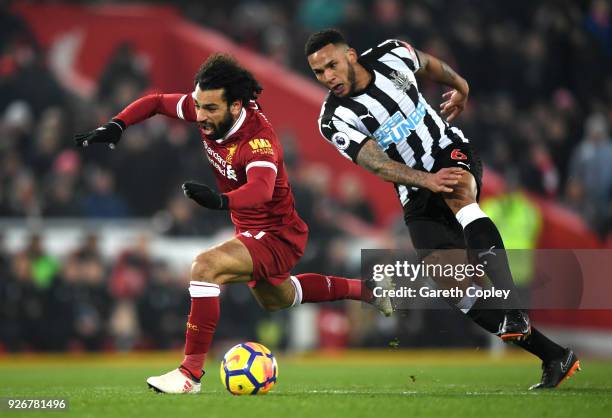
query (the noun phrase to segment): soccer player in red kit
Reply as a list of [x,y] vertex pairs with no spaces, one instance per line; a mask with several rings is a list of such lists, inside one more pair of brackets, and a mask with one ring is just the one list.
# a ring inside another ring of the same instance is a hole
[[205,207],[218,210],[229,210],[236,232],[235,237],[199,254],[193,261],[190,284],[191,308],[186,328],[185,358],[179,367],[163,375],[147,378],[148,385],[157,391],[165,393],[196,393],[200,391],[203,368],[219,317],[220,285],[231,283],[248,283],[259,304],[267,310],[274,311],[307,302],[323,302],[344,299],[362,300],[367,299],[386,315],[391,313],[390,300],[366,296],[361,280],[314,274],[290,275],[290,271],[303,254],[308,235],[308,227],[297,213],[284,165],[282,147],[271,125],[254,101],[263,89],[252,75],[228,55],[216,54],[208,58],[195,76],[195,90],[190,94],[152,94],[136,100],[105,125],[91,132],[74,136],[78,146],[86,146],[92,143],[108,143],[113,149],[126,128],[158,113],[196,123],[201,133],[205,155],[212,166],[219,192],[204,184],[185,182],[182,187],[186,196]]

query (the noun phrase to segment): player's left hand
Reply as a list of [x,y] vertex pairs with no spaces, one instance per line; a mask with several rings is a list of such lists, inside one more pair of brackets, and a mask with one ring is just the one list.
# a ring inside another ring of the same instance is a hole
[[204,184],[189,181],[182,184],[182,188],[185,196],[193,200],[200,205],[209,209],[222,210],[228,209],[228,197],[215,191],[208,186]]
[[445,100],[440,106],[441,114],[446,117],[446,121],[450,123],[464,110],[467,102],[468,97],[468,93],[463,93],[455,89],[447,92],[442,95]]

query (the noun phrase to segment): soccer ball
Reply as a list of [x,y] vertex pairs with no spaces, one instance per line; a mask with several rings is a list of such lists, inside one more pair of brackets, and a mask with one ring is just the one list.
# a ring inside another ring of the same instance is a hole
[[264,394],[271,390],[277,380],[278,372],[278,368],[276,360],[270,350],[258,343],[252,342],[247,342],[233,346],[225,355],[221,363],[220,371],[220,375],[222,383],[229,392],[234,395],[243,395],[247,394],[254,395]]

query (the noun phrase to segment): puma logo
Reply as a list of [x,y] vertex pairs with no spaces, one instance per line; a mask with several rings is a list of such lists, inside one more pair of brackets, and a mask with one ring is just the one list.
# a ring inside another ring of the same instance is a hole
[[363,121],[365,119],[369,117],[372,117],[370,118],[375,119],[373,115],[371,114],[369,110],[368,109],[367,114],[360,116],[359,115],[359,119]]
[[481,258],[485,256],[490,254],[491,255],[496,256],[496,255],[493,251],[493,249],[496,247],[493,245],[486,251],[479,253],[478,254],[478,258]]
[[334,129],[332,125],[333,122],[331,121],[327,124],[322,124],[321,127],[323,128]]
[[461,162],[457,162],[457,164],[462,165],[466,167],[467,167],[468,171],[470,169],[470,165],[466,163]]

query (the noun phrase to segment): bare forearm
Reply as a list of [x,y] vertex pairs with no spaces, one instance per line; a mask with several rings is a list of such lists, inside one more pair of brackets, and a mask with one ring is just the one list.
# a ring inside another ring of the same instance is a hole
[[416,74],[435,82],[449,86],[465,94],[469,92],[469,86],[466,80],[458,74],[445,62],[421,51],[418,51],[419,60],[421,61],[421,67]]
[[379,177],[386,181],[409,186],[420,187],[424,187],[428,173],[413,169],[404,164],[399,163],[390,159],[376,144],[374,140],[369,140],[361,149],[357,157],[357,163],[361,166],[375,174]]

